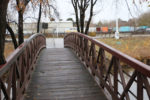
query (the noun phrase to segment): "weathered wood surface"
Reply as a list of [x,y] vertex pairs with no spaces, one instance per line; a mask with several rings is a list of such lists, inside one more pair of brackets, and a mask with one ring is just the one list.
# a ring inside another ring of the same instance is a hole
[[66,48],[62,48],[56,49],[44,49],[41,53],[37,63],[36,68],[32,76],[31,82],[25,95],[25,100],[106,100],[106,99],[104,95],[94,80],[84,66],[79,60],[76,56],[70,49]]

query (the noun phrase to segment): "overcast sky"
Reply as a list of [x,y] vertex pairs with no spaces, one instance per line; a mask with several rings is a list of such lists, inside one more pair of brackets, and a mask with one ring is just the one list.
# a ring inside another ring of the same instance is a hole
[[[134,17],[138,17],[141,14],[149,10],[150,10],[147,3],[145,3],[139,4],[139,0],[134,0],[136,1],[134,5],[133,0],[127,0],[128,2],[129,8],[127,7],[126,0],[118,0],[118,10],[117,8],[118,13],[118,17],[123,20],[127,21],[129,19]],[[116,0],[98,0],[98,1],[95,7],[94,8],[94,13],[95,15],[92,20],[94,23],[98,23],[100,21],[104,22],[107,21],[115,20],[116,16]],[[60,13],[60,18],[58,19],[63,19],[61,20],[66,21],[67,18],[73,18],[75,20],[74,10],[71,3],[71,0],[56,0],[56,4],[58,12]],[[33,10],[31,6],[30,5],[29,7],[30,3],[26,9],[26,11],[24,15],[25,22],[37,22],[38,14],[39,11],[38,6]],[[11,0],[12,4],[10,2],[8,8],[9,13],[8,13],[11,18],[9,19],[15,20],[17,23],[17,17],[18,19],[17,12],[12,9],[16,9],[16,2],[13,1],[15,0]],[[49,17],[45,17],[45,15],[46,14],[42,13],[42,22],[50,22]],[[86,13],[86,19],[88,18],[89,14],[88,10]],[[129,11],[130,9],[131,13]]]
[[[123,20],[127,21],[129,18],[138,17],[140,14],[149,10],[148,5],[149,4],[145,3],[140,4],[139,1],[140,0],[135,0],[135,4],[134,5],[133,0],[126,0],[128,1],[129,9],[127,6],[127,2],[126,4],[125,0],[118,0],[118,17]],[[92,21],[95,23],[97,23],[99,21],[104,21],[102,22],[107,21],[114,20],[116,17],[116,3],[115,1],[117,0],[98,0],[98,1],[97,5],[96,5],[94,10],[96,15],[94,16]],[[57,2],[57,7],[60,14],[60,19],[63,19],[65,21],[66,19],[71,17],[71,18],[75,19],[74,15],[74,11],[72,6],[71,4],[71,0],[56,0]],[[130,9],[131,13],[129,11]]]

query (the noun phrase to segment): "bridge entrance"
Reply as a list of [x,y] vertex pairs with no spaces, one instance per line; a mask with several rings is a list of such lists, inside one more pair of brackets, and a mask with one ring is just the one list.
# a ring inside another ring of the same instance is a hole
[[62,38],[47,38],[46,41],[46,47],[49,48],[64,48],[64,39]]

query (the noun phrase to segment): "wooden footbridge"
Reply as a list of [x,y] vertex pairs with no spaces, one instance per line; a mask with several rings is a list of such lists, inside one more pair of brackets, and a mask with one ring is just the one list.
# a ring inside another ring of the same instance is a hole
[[115,100],[150,100],[150,87],[149,83],[150,71],[150,66],[146,65],[143,63],[116,50],[105,44],[91,38],[85,35],[78,33],[71,33],[64,37],[64,44],[66,48],[56,48],[50,49],[46,48],[46,41],[45,37],[41,34],[37,34],[32,36],[25,42],[21,46],[16,49],[10,57],[8,57],[6,64],[0,66],[0,100],[62,100],[108,100],[106,99]]

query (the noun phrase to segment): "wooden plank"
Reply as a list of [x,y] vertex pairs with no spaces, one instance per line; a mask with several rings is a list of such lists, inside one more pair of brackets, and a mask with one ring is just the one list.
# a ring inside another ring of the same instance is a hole
[[38,62],[36,65],[36,68],[32,76],[31,81],[29,85],[28,89],[25,95],[25,100],[106,100],[106,99],[104,95],[101,91],[99,87],[86,69],[83,65],[70,49],[66,48],[62,48],[56,49],[44,49],[41,53],[39,57]]

